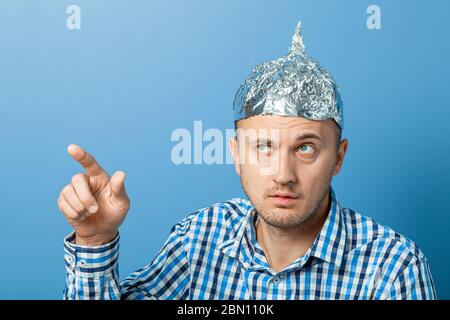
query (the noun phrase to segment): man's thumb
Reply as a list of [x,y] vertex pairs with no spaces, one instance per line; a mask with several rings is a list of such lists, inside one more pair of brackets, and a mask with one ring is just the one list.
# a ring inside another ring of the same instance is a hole
[[118,171],[114,173],[110,179],[110,183],[112,195],[118,198],[123,196],[124,194],[124,187],[125,173],[122,171]]

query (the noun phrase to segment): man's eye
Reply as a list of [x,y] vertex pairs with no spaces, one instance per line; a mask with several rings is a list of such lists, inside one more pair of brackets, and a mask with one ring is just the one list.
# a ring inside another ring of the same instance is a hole
[[310,154],[314,152],[314,148],[310,145],[308,145],[304,144],[299,147],[299,151],[302,153],[306,154]]
[[257,151],[263,153],[265,153],[269,151],[269,146],[266,144],[261,144],[257,145]]

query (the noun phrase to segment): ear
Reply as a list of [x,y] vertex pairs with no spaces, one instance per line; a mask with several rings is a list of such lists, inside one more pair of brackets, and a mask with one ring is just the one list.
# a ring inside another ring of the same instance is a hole
[[344,159],[348,146],[348,139],[343,139],[339,144],[338,152],[336,161],[333,172],[333,176],[337,175],[339,173],[343,163]]
[[240,165],[238,147],[237,137],[235,136],[229,140],[229,147],[232,154],[235,168],[236,173],[240,176]]

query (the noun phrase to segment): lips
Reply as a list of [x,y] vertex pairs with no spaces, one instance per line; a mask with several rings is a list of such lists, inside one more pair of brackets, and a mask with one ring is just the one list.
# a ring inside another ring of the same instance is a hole
[[275,205],[283,207],[290,207],[294,205],[296,203],[298,196],[294,195],[295,194],[282,193],[278,193],[270,196],[271,200],[275,203]]
[[296,199],[299,197],[297,196],[292,194],[288,194],[278,193],[270,196],[273,197],[285,198],[289,199]]

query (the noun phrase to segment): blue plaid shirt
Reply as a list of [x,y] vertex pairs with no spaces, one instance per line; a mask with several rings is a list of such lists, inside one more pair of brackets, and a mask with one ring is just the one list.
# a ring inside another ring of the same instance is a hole
[[136,271],[120,282],[118,271],[119,235],[109,244],[96,247],[85,247],[73,244],[74,232],[65,238],[66,287],[64,293],[64,299],[435,299],[436,295],[427,259],[415,244],[401,235],[369,218],[346,208],[341,208],[331,186],[331,208],[323,227],[308,251],[278,273],[271,268],[260,245],[256,240],[254,227],[258,216],[250,202],[246,199],[236,198],[195,211],[173,226],[165,243],[155,258],[147,265]]

